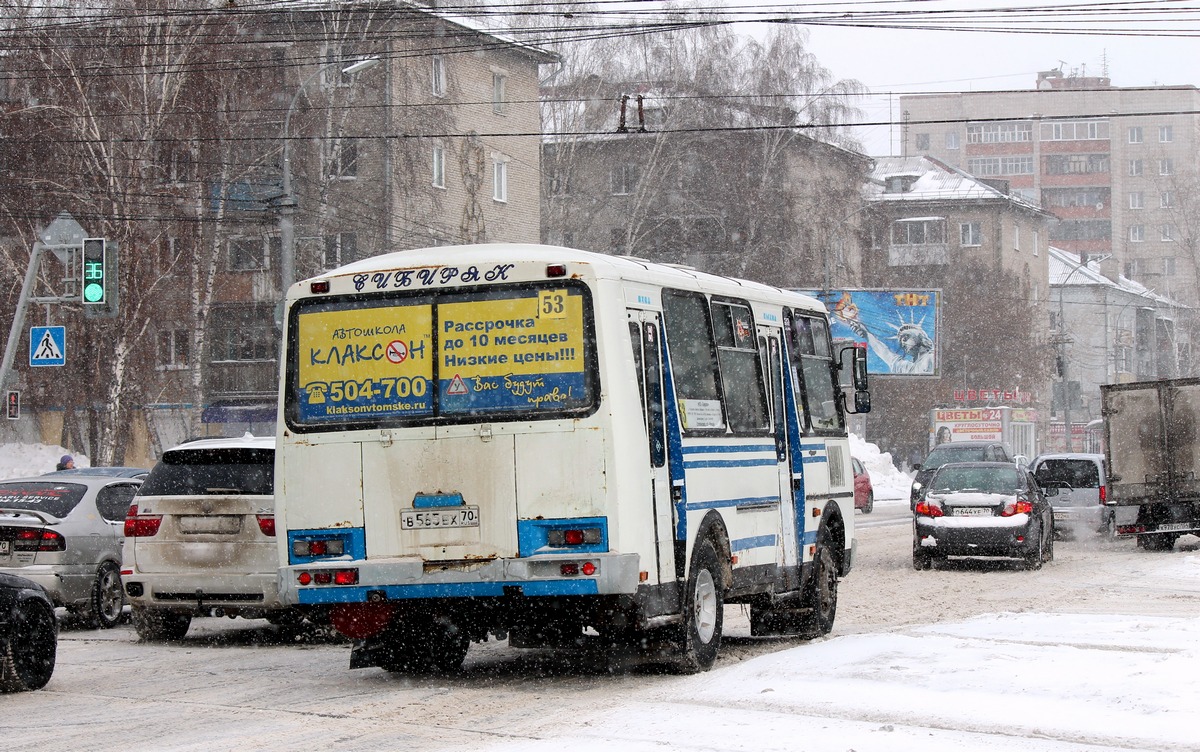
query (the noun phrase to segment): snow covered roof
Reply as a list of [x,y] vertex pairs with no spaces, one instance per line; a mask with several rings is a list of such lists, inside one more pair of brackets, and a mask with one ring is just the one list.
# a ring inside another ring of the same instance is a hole
[[1051,286],[1088,286],[1097,285],[1110,287],[1134,295],[1143,297],[1166,306],[1182,308],[1186,306],[1176,300],[1156,293],[1151,289],[1120,274],[1115,281],[1102,273],[1099,260],[1090,260],[1081,266],[1079,257],[1075,254],[1052,246],[1049,249],[1049,281]]
[[[399,10],[409,10],[427,14],[474,32],[490,36],[525,52],[542,63],[551,63],[559,60],[559,56],[555,53],[532,44],[518,40],[511,33],[511,24],[508,25],[509,33],[501,32],[499,25],[493,26],[483,19],[456,14],[437,9],[434,3],[415,0],[392,0],[392,5]],[[366,7],[369,3],[352,0],[332,4],[327,0],[274,0],[255,5],[255,10],[269,9],[287,11],[325,11],[333,7],[362,5]]]
[[[866,200],[884,202],[945,201],[1005,201],[1031,212],[1046,213],[1041,208],[1015,195],[1009,194],[965,172],[937,160],[923,156],[910,157],[877,157],[866,191]],[[891,184],[898,180],[903,184],[904,190],[896,192]]]

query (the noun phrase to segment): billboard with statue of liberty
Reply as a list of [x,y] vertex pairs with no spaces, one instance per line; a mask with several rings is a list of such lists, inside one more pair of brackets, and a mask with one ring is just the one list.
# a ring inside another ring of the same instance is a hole
[[941,290],[859,290],[802,291],[825,303],[831,319],[831,332],[834,340],[849,340],[866,345],[868,352],[868,370],[871,374],[885,376],[938,376],[940,372],[939,349],[939,319]]

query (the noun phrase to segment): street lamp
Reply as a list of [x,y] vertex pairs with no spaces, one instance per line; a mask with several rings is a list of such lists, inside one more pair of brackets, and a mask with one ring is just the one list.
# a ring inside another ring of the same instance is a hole
[[[294,215],[297,204],[297,199],[293,192],[290,153],[290,120],[297,104],[309,83],[333,64],[321,65],[302,82],[291,99],[285,118],[282,131],[282,194],[279,200],[280,213],[279,218],[279,226],[281,246],[281,296],[286,294],[287,289],[293,283],[295,275],[295,256]],[[351,75],[378,65],[381,60],[377,57],[370,57],[353,63],[342,68],[340,74]]]

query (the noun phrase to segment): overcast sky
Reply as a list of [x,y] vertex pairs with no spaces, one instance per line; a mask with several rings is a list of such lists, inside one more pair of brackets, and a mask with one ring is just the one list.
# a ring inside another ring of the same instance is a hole
[[[894,95],[927,91],[968,91],[1034,88],[1038,71],[1061,68],[1065,74],[1108,75],[1115,86],[1200,85],[1200,4],[1175,0],[1151,2],[1063,2],[1028,0],[1007,3],[1013,10],[995,14],[985,10],[1001,5],[975,0],[971,2],[884,2],[877,1],[783,6],[793,10],[822,8],[844,12],[861,21],[866,13],[921,11],[952,11],[911,19],[894,14],[878,20],[879,27],[809,25],[810,49],[835,78],[858,79],[878,96],[862,104],[867,122],[894,122],[900,117]],[[869,155],[884,156],[898,143],[899,128],[879,125],[858,131]],[[941,27],[913,30],[895,28],[899,23]],[[1046,33],[1010,33],[1019,28],[1038,28]],[[1005,30],[966,31],[965,26]],[[954,8],[969,8],[968,14],[953,13]],[[1092,32],[1088,34],[1071,33],[1071,29]],[[1032,5],[1045,10],[1022,10]]]

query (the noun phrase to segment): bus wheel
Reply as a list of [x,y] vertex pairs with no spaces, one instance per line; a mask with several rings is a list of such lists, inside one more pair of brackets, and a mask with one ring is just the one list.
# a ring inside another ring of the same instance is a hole
[[457,670],[462,664],[468,651],[469,641],[465,633],[447,617],[415,617],[409,614],[397,614],[386,630],[376,637],[367,639],[373,657],[382,669],[396,673],[448,673]]
[[801,635],[810,638],[826,635],[832,630],[836,614],[837,604],[838,576],[837,565],[825,535],[819,541],[812,565],[812,572],[807,587],[806,604],[812,609],[803,619]]
[[706,539],[697,545],[688,579],[684,605],[682,645],[678,657],[680,670],[685,673],[695,673],[709,669],[715,661],[721,644],[723,620],[723,594],[721,573],[716,552],[711,540]]

